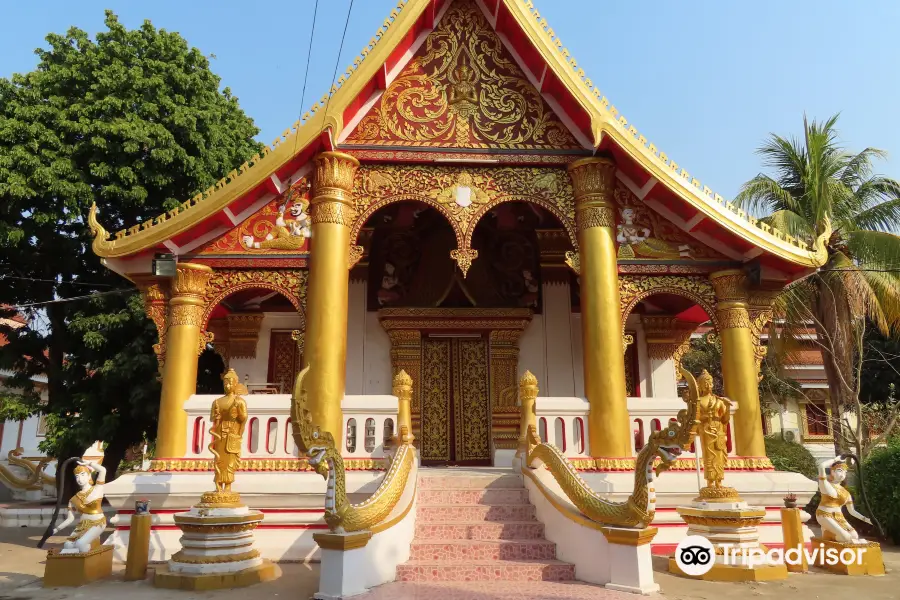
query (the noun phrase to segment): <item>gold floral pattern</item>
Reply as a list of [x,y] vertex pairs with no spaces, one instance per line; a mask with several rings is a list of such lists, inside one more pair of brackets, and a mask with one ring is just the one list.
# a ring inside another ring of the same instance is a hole
[[451,425],[450,408],[450,387],[449,374],[451,351],[449,340],[439,339],[424,339],[422,345],[422,359],[421,425],[422,429],[421,444],[422,461],[447,461],[451,460],[450,443]]
[[582,146],[556,116],[510,55],[473,0],[460,0],[452,4],[416,55],[397,77],[347,140],[346,144],[363,145],[475,148],[560,149],[583,150]]
[[480,219],[498,205],[505,202],[520,201],[538,205],[558,218],[568,233],[573,246],[577,248],[574,196],[570,179],[565,170],[551,167],[496,167],[466,168],[419,165],[362,165],[357,172],[352,194],[356,202],[356,219],[351,229],[351,243],[355,243],[366,221],[378,210],[392,203],[402,201],[418,201],[433,207],[448,220],[456,235],[458,248],[471,249],[472,233]]

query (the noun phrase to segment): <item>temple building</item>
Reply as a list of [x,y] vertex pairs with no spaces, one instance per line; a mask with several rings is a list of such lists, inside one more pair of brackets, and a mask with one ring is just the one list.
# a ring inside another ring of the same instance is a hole
[[[763,446],[765,423],[757,390],[763,332],[779,289],[824,264],[824,247],[816,240],[798,240],[731,205],[653,144],[602,95],[529,0],[411,0],[399,3],[358,59],[312,109],[261,152],[174,210],[141,223],[108,223],[92,210],[93,248],[107,266],[139,286],[160,336],[156,347],[162,381],[158,438],[149,472],[125,475],[107,487],[107,498],[127,514],[128,501],[140,495],[171,512],[192,505],[209,475],[209,406],[215,395],[198,394],[198,355],[221,370],[233,367],[249,391],[246,447],[235,485],[249,504],[271,514],[271,539],[262,528],[257,538],[271,558],[306,556],[314,544],[302,536],[322,520],[308,510],[321,504],[324,487],[299,456],[290,436],[290,394],[298,371],[307,364],[312,421],[340,441],[351,495],[370,493],[384,466],[384,444],[396,431],[396,399],[391,413],[392,379],[402,369],[412,377],[412,430],[422,466],[511,467],[520,435],[518,380],[527,369],[538,378],[538,433],[558,446],[590,482],[605,482],[612,498],[629,491],[636,453],[683,408],[675,366],[700,326],[707,323],[722,353],[725,394],[736,404],[729,423],[727,467],[742,495],[762,506],[778,505],[783,491],[813,494],[816,484],[774,471]],[[656,488],[663,508],[696,496],[695,459],[687,452]],[[659,508],[658,519],[678,519]],[[178,262],[168,275],[169,254]],[[672,548],[677,536],[659,543]]]

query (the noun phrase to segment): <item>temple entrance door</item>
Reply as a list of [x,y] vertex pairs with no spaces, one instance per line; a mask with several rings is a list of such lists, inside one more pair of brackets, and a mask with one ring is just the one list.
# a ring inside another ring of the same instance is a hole
[[477,334],[444,335],[422,336],[422,400],[421,419],[422,426],[421,457],[422,465],[491,465],[490,445],[491,419],[488,340]]

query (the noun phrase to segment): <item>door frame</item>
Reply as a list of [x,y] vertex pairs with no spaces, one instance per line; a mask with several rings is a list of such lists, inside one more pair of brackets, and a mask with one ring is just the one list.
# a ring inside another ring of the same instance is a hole
[[487,338],[491,420],[491,457],[497,450],[517,448],[519,412],[517,405],[519,338],[532,320],[533,312],[530,308],[386,308],[378,311],[378,319],[391,341],[390,353],[393,376],[403,368],[413,379],[413,387],[411,412],[413,432],[417,438],[421,436],[421,394],[422,338],[430,333],[449,333],[479,334]]

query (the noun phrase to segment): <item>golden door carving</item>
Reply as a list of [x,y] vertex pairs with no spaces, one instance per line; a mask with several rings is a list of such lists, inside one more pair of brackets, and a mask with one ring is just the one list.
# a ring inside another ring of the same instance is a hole
[[423,461],[474,464],[490,464],[490,432],[491,422],[487,340],[480,338],[465,339],[453,338],[425,338],[422,345],[422,431],[421,452]]
[[300,370],[302,362],[302,355],[299,351],[296,340],[292,339],[292,331],[283,331],[271,330],[268,378],[268,382],[277,384],[280,389],[280,393],[287,394],[292,392],[295,379]]

